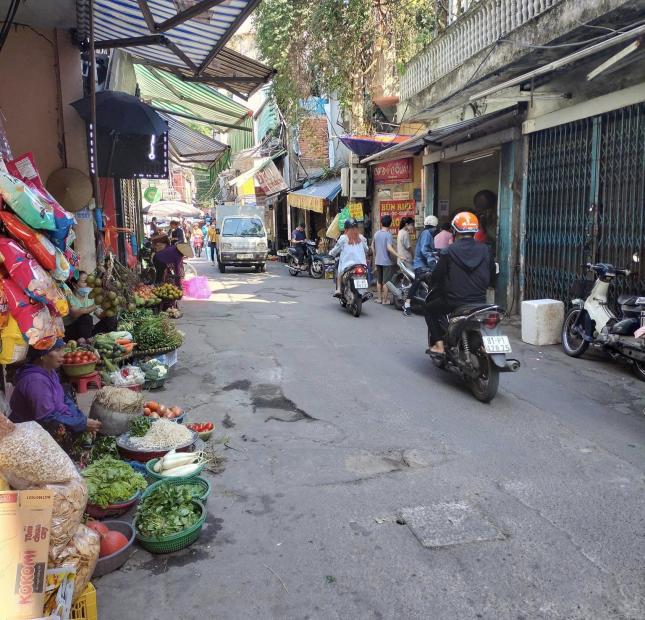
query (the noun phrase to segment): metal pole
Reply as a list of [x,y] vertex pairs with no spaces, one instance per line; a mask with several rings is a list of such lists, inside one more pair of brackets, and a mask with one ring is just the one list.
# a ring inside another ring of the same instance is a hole
[[91,147],[93,150],[93,156],[94,168],[92,172],[92,179],[96,208],[101,208],[98,157],[98,138],[96,118],[96,66],[94,20],[94,0],[89,0],[89,39],[90,69],[89,73],[90,85],[91,128]]

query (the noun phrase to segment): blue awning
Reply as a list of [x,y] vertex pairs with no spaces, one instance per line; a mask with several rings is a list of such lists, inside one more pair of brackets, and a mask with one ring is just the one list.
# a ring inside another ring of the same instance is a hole
[[288,194],[287,199],[289,206],[313,211],[319,213],[323,213],[325,207],[335,198],[341,193],[341,184],[340,179],[336,177],[313,184],[309,187],[294,191]]
[[[246,98],[271,78],[273,70],[224,46],[261,0],[223,0],[219,2],[204,0],[94,0],[95,46],[99,49],[125,48],[136,57],[155,66],[168,69],[189,80],[195,80],[226,88],[232,92]],[[77,0],[78,32],[85,39],[89,33],[89,0]]]

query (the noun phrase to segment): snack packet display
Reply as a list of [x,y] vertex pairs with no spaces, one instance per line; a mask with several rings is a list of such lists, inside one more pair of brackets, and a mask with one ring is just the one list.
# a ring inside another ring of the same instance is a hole
[[55,248],[46,236],[41,233],[37,233],[28,226],[16,215],[8,211],[0,211],[0,220],[4,225],[7,232],[15,239],[23,243],[25,246],[44,269],[48,271],[55,269],[56,265],[56,261]]
[[0,196],[19,217],[32,228],[51,231],[55,230],[56,226],[53,208],[25,183],[18,179],[0,170]]

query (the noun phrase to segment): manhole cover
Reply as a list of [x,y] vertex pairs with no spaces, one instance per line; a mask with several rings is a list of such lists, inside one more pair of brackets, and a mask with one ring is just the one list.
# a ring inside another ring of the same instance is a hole
[[475,508],[466,502],[447,502],[424,506],[420,506],[402,509],[400,515],[402,519],[422,545],[429,548],[499,539],[505,538],[501,532]]

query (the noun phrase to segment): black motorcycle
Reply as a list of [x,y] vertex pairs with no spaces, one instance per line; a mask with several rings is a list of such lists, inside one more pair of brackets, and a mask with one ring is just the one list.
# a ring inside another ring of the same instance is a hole
[[445,354],[429,353],[436,366],[452,371],[461,376],[473,394],[479,401],[487,403],[493,399],[498,390],[500,372],[514,372],[520,369],[520,362],[515,359],[507,359],[507,354],[512,352],[508,337],[503,335],[499,326],[503,314],[498,306],[490,304],[468,304],[458,308],[446,318]]
[[340,287],[341,295],[339,299],[342,306],[347,309],[357,318],[361,315],[363,303],[373,297],[373,293],[369,292],[368,269],[366,265],[354,265],[346,270],[343,274],[337,277],[341,277],[341,285]]
[[315,279],[320,279],[324,277],[325,273],[325,265],[334,265],[334,259],[330,256],[317,253],[316,243],[307,239],[303,245],[305,252],[304,257],[299,260],[297,248],[293,247],[288,247],[287,264],[289,272],[292,276],[297,276],[301,273],[308,272],[311,277]]
[[[392,293],[394,305],[398,310],[402,310],[405,302],[416,276],[414,270],[409,267],[402,261],[398,261],[398,266],[399,270],[395,273],[391,280],[386,283],[388,290]],[[416,308],[420,309],[427,303],[430,292],[430,287],[428,281],[432,273],[432,269],[428,269],[421,281],[414,296],[410,299],[412,309]]]

